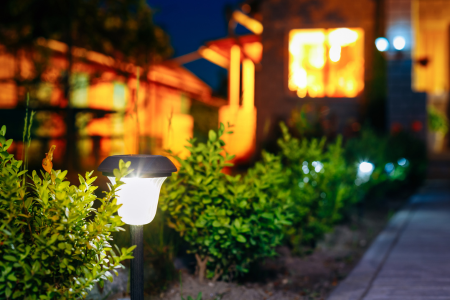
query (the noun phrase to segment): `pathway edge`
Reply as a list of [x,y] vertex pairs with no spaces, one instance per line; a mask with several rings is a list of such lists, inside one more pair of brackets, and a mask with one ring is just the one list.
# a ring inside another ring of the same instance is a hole
[[361,300],[367,293],[370,289],[372,283],[396,242],[400,234],[413,210],[413,204],[409,204],[394,215],[383,230],[372,243],[356,266],[351,272],[333,291],[327,299],[328,300]]

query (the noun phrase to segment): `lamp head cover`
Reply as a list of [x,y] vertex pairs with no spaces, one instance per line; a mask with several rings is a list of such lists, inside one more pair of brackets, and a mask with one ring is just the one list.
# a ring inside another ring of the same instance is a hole
[[98,170],[102,172],[106,176],[110,177],[114,177],[113,173],[114,169],[118,168],[120,160],[122,160],[126,163],[127,162],[131,162],[130,169],[134,170],[128,175],[125,177],[151,178],[162,177],[169,177],[172,173],[177,171],[177,169],[173,163],[166,157],[159,155],[113,155],[115,156],[110,156],[103,160],[103,162],[99,165]]

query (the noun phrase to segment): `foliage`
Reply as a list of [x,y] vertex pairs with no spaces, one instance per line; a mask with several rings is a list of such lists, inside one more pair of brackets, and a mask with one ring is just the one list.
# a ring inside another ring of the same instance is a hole
[[[0,298],[13,299],[75,299],[85,296],[94,283],[98,282],[102,285],[104,280],[114,280],[110,271],[122,266],[121,261],[132,258],[131,253],[134,247],[124,248],[115,253],[110,244],[112,232],[120,230],[123,223],[116,213],[119,207],[116,203],[115,194],[123,183],[119,180],[128,173],[129,164],[120,163],[119,169],[115,169],[116,183],[103,198],[98,198],[93,194],[97,187],[92,185],[96,178],[92,176],[92,172],[86,173],[86,177],[79,176],[80,185],[71,185],[65,178],[67,171],[59,171],[51,170],[51,174],[42,172],[40,177],[34,170],[30,178],[32,182],[28,190],[22,181],[22,177],[27,175],[27,170],[19,171],[22,164],[6,151],[13,141],[5,139],[6,128],[4,125],[0,131],[0,214],[1,221],[0,232],[0,253],[2,258],[0,262]],[[101,205],[97,210],[92,207],[95,199],[101,201]]]
[[349,163],[357,166],[362,162],[370,162],[375,166],[371,176],[371,180],[364,184],[363,188],[367,190],[372,187],[380,184],[389,179],[388,175],[385,171],[385,165],[391,161],[388,157],[389,144],[389,140],[388,136],[378,134],[368,127],[363,127],[360,136],[349,140],[346,145],[346,158]]
[[348,165],[344,158],[344,150],[342,146],[342,138],[340,137],[332,144],[325,148],[326,138],[309,140],[305,138],[300,140],[291,136],[286,125],[281,122],[282,136],[278,141],[281,150],[284,167],[283,171],[287,179],[285,189],[290,190],[294,204],[292,211],[294,218],[294,225],[286,229],[291,244],[298,253],[301,245],[314,245],[315,241],[332,228],[332,227],[341,217],[343,210],[356,201],[354,181],[356,177],[356,168]]
[[[372,198],[381,198],[386,192],[395,190],[406,182],[420,183],[424,178],[426,163],[426,151],[425,144],[420,140],[405,132],[396,133],[388,136],[375,133],[374,131],[367,127],[363,127],[359,136],[348,141],[346,145],[346,159],[350,164],[357,165],[363,161],[371,162],[374,166],[374,170],[371,176],[371,180],[366,183],[362,184],[360,188],[361,192],[359,196],[361,200],[366,195],[370,194]],[[405,164],[398,164],[404,160]]]
[[389,161],[398,163],[399,159],[405,158],[407,160],[408,164],[400,168],[406,172],[403,178],[405,183],[409,183],[413,186],[419,186],[424,179],[426,174],[427,158],[427,151],[425,142],[417,138],[406,132],[400,132],[389,136],[387,153]]
[[185,298],[182,296],[181,295],[181,300],[201,300],[203,299],[202,294],[200,291],[199,293],[195,299],[190,296],[189,296],[186,298]]
[[430,131],[435,132],[439,132],[445,135],[448,131],[449,126],[449,122],[446,116],[441,112],[432,106],[427,107],[428,123],[428,127]]
[[192,154],[186,159],[175,157],[181,166],[179,172],[173,175],[163,187],[161,195],[161,209],[167,212],[170,226],[179,232],[182,237],[189,245],[189,252],[196,255],[199,279],[202,281],[206,274],[208,278],[217,279],[223,274],[229,277],[234,273],[247,272],[248,264],[258,259],[275,255],[274,247],[282,243],[284,225],[290,225],[289,215],[285,213],[291,205],[289,193],[278,188],[283,180],[281,163],[278,157],[265,153],[262,161],[249,171],[245,177],[227,175],[222,172],[225,168],[233,165],[229,162],[233,157],[227,154],[221,155],[225,144],[221,138],[225,131],[225,127],[222,123],[218,131],[210,131],[207,143],[197,143],[195,139],[189,140],[190,147],[186,147]]
[[171,53],[168,36],[158,27],[152,23],[152,11],[144,0],[125,0],[121,1],[105,0],[39,0],[21,1],[8,0],[0,2],[0,43],[13,53],[19,49],[33,49],[38,38],[52,39],[67,43],[70,38],[72,45],[103,53],[124,60],[139,64],[147,64],[155,60],[159,60],[163,57],[168,57]]
[[210,129],[216,127],[219,121],[218,114],[218,107],[210,106],[200,101],[194,100],[191,105],[190,109],[190,113],[193,117],[194,121],[194,129],[193,127],[194,136],[198,142],[206,143],[208,139],[208,134]]
[[317,107],[311,104],[303,104],[302,106],[292,110],[290,118],[288,121],[289,126],[293,129],[294,133],[298,136],[305,137],[311,137],[320,136],[324,134],[324,129],[321,123],[322,119]]

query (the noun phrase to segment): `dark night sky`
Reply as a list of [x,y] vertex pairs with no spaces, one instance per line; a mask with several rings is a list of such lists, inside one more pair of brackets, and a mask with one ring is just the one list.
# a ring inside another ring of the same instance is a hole
[[[174,58],[179,56],[195,51],[206,42],[210,40],[220,39],[227,36],[227,25],[225,13],[225,7],[228,5],[235,9],[242,0],[146,0],[155,11],[154,22],[161,27],[170,35],[172,45],[175,51]],[[219,88],[222,78],[226,77],[226,70],[211,63],[202,59],[183,65],[214,89]],[[242,28],[238,28],[237,33],[241,34],[247,32]]]

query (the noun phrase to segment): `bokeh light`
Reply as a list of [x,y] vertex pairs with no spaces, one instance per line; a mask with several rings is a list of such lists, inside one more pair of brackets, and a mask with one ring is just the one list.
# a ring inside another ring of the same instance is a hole
[[405,39],[401,36],[396,36],[393,41],[393,45],[396,50],[403,50],[405,47],[406,43]]
[[387,50],[388,50],[389,44],[388,40],[386,38],[382,37],[375,39],[375,44],[378,51],[383,52]]

